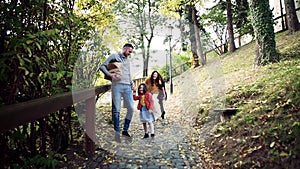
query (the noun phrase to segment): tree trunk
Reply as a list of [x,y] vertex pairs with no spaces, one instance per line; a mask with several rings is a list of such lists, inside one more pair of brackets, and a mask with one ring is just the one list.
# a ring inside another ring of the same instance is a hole
[[234,41],[233,23],[232,11],[232,7],[231,0],[227,0],[226,9],[227,7],[227,23],[228,27],[229,43],[229,48],[230,46],[229,50],[230,52],[234,52],[236,49],[236,47]]
[[191,43],[191,49],[193,61],[192,62],[192,67],[195,67],[199,66],[198,60],[199,56],[197,54],[197,49],[195,37],[194,25],[193,24],[189,24],[190,30],[190,34],[189,39]]
[[254,67],[258,67],[258,66],[267,64],[271,62],[275,62],[279,60],[279,55],[276,49],[276,44],[274,31],[272,15],[268,1],[255,0],[251,0],[250,3],[250,8],[252,20],[252,25],[253,27],[256,40],[256,57],[254,65]]
[[187,8],[188,6],[188,14],[187,18],[189,22],[189,27],[190,31],[189,36],[188,35],[191,45],[191,49],[193,61],[192,62],[192,67],[194,67],[199,66],[198,59],[199,56],[197,54],[197,49],[195,35],[195,30],[192,18],[193,13],[192,10],[192,5],[188,5]]
[[148,75],[149,60],[150,56],[150,47],[153,36],[151,36],[147,41],[148,45],[147,43],[146,55],[146,59],[144,63],[144,70],[143,77],[147,77]]
[[[197,12],[195,7],[193,4],[192,9],[192,17],[194,29],[196,43],[197,51],[197,55],[200,56],[202,66],[203,65],[207,64],[206,63],[205,58],[204,60],[203,54],[201,42],[199,26],[198,25],[200,24],[198,24],[196,12]],[[195,66],[195,67],[199,66],[198,58],[199,57],[195,58],[196,65]]]
[[290,34],[292,34],[299,30],[300,26],[298,20],[296,12],[294,0],[284,0],[285,6],[287,17],[287,26]]
[[[143,77],[146,77],[147,75],[148,67],[147,63],[149,63],[147,61],[146,50],[144,45],[142,45],[141,50],[142,50],[143,64]],[[141,42],[143,42],[142,40]]]

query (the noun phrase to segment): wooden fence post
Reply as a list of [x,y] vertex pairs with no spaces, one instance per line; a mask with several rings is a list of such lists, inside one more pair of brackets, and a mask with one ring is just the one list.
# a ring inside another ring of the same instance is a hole
[[86,113],[85,111],[86,117],[86,122],[85,126],[86,130],[85,137],[85,152],[88,154],[86,155],[92,156],[94,155],[95,147],[95,145],[94,140],[96,139],[95,132],[95,115],[96,111],[95,102],[95,97],[94,99],[93,97],[88,99],[85,101]]

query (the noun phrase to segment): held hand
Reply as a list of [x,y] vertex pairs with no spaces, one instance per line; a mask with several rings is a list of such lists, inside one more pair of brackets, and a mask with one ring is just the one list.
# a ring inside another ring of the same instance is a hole
[[131,87],[132,91],[134,91],[135,93],[136,89],[136,88],[134,84],[132,84]]
[[115,75],[112,73],[111,72],[110,76],[113,81],[115,79]]

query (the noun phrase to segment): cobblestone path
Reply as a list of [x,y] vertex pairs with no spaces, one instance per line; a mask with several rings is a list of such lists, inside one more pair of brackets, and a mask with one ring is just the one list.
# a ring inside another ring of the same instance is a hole
[[[89,166],[89,168],[123,168],[121,169],[146,168],[154,169],[161,168],[202,168],[199,166],[200,160],[196,152],[190,151],[190,144],[189,140],[186,136],[187,131],[188,133],[188,128],[184,128],[184,126],[180,126],[180,123],[175,123],[174,121],[166,119],[165,120],[159,119],[155,124],[155,137],[151,138],[143,139],[143,132],[142,125],[134,120],[132,123],[130,133],[132,135],[132,139],[121,137],[122,142],[118,143],[108,142],[112,145],[102,146],[106,154],[102,154],[101,157],[96,157],[93,162]],[[104,157],[108,152],[110,159],[103,161]]]
[[[109,135],[108,133],[114,133],[112,125],[101,124],[101,120],[97,122],[99,131],[97,139],[99,147],[105,150],[106,154],[100,155],[94,159],[89,168],[120,168],[124,169],[139,168],[179,168],[177,169],[186,168],[204,168],[200,166],[201,159],[198,158],[197,152],[191,151],[191,145],[189,135],[188,133],[193,130],[193,126],[198,107],[197,108],[199,94],[196,87],[192,88],[186,92],[184,88],[178,86],[184,86],[181,81],[173,81],[176,89],[172,95],[169,93],[168,99],[165,103],[166,115],[165,121],[160,118],[155,122],[155,135],[154,139],[150,138],[142,139],[144,133],[142,125],[139,120],[139,114],[138,110],[134,113],[129,132],[132,137],[131,140],[121,137],[122,143],[116,143],[112,141],[113,135]],[[126,114],[125,112],[121,112],[121,119],[123,119],[122,115]],[[186,85],[188,85],[198,86],[196,83]],[[191,99],[185,99],[187,94]],[[104,156],[108,157],[110,158],[104,158]],[[104,133],[101,131],[107,131]]]

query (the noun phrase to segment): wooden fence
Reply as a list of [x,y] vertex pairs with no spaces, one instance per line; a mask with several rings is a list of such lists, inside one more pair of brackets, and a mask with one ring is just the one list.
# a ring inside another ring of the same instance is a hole
[[41,98],[32,100],[25,102],[5,106],[0,109],[0,133],[4,133],[4,132],[17,127],[20,125],[26,124],[37,120],[50,114],[67,107],[80,102],[85,102],[86,124],[85,150],[87,154],[93,154],[94,150],[94,144],[92,140],[88,136],[92,137],[95,133],[95,117],[96,107],[95,100],[97,95],[109,91],[111,87],[110,83],[109,85],[100,86],[95,88],[87,89],[75,92],[69,92],[48,97]]
[[[50,114],[58,111],[62,109],[80,102],[85,102],[85,108],[84,108],[86,116],[85,151],[89,155],[93,155],[95,147],[93,140],[95,136],[95,120],[96,106],[95,102],[99,94],[103,94],[111,89],[111,84],[106,85],[100,86],[94,88],[86,89],[74,92],[68,92],[48,97],[41,98],[32,100],[25,102],[10,105],[0,108],[0,133],[3,133],[7,131],[15,128],[21,125],[27,124],[33,122]],[[145,78],[134,79],[134,83],[137,87],[140,83],[144,82]]]

